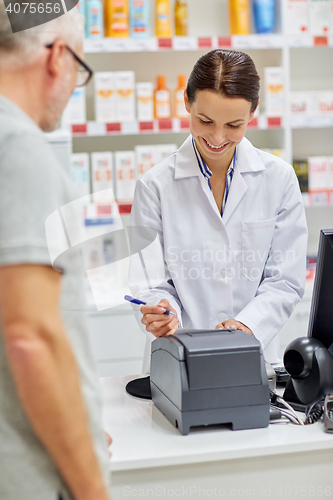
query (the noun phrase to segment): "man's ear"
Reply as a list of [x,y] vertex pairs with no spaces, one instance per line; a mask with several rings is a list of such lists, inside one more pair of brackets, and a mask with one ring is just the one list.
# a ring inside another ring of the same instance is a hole
[[64,53],[66,52],[66,46],[65,42],[61,39],[57,39],[53,44],[52,48],[50,48],[50,53],[47,62],[47,67],[49,74],[52,78],[57,78],[57,76],[63,72],[63,68],[65,63]]
[[190,113],[190,107],[191,107],[188,97],[186,90],[184,92],[184,97],[185,107],[188,113]]

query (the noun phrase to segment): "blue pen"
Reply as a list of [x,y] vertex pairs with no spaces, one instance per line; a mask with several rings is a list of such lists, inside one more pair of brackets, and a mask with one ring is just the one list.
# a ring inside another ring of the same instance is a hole
[[[124,298],[125,300],[138,305],[146,305],[148,304],[144,302],[134,298],[128,295],[125,295]],[[164,314],[173,316],[177,318],[177,314],[167,309],[166,309],[164,313]],[[161,307],[163,306],[158,306]]]

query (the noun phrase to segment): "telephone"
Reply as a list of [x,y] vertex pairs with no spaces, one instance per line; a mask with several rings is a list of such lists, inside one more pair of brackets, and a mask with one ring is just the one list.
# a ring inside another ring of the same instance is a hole
[[330,395],[326,395],[324,403],[324,428],[325,432],[332,433],[333,433],[333,396],[331,393]]

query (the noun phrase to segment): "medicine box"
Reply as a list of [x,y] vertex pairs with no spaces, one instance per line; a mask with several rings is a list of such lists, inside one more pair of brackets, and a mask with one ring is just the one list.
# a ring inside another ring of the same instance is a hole
[[284,113],[284,95],[283,72],[283,67],[264,67],[265,93],[265,104],[266,116],[271,117],[282,116]]
[[79,87],[75,89],[75,90],[69,100],[67,105],[64,110],[61,123],[62,127],[74,124],[82,124],[86,122],[86,96],[84,87]]
[[327,180],[328,160],[326,156],[319,156],[315,157],[308,157],[309,179],[309,183],[308,187],[310,192],[327,191]]
[[89,161],[89,157],[88,153],[72,153],[71,156],[71,177],[76,187],[78,197],[82,197],[90,194],[90,182]]
[[135,149],[136,158],[137,172],[137,178],[139,178],[146,172],[156,164],[156,155],[158,146],[152,145],[151,146],[147,145],[148,146],[136,146]]
[[111,152],[93,152],[91,155],[92,181],[92,195],[93,201],[110,201],[110,202],[114,200],[114,196],[115,195],[111,196],[111,190],[113,190],[113,160]]
[[299,182],[301,192],[304,193],[308,192],[308,160],[302,159],[298,160],[296,159],[294,160],[293,161],[293,167],[294,169]]
[[177,145],[175,144],[161,144],[163,145],[158,145],[156,148],[155,158],[156,164],[160,162],[164,159],[169,156],[178,149]]
[[116,198],[118,202],[126,202],[131,203],[133,199],[136,181],[135,176],[136,167],[135,156],[135,151],[119,151],[115,153],[116,181]]
[[134,121],[136,116],[135,107],[135,73],[132,71],[123,71],[119,72],[116,72],[116,80],[117,102],[117,121],[122,122],[130,121]]
[[153,91],[154,93],[153,83],[149,82],[144,82],[142,83],[137,83],[136,86],[137,108],[137,118],[139,122],[153,121],[154,117],[154,106]]
[[95,85],[95,117],[96,121],[105,123],[117,121],[117,113],[116,90],[116,77],[114,72],[97,72],[94,79]]
[[327,115],[333,115],[333,91],[321,91],[317,93],[318,97],[317,96],[318,113],[322,115],[322,114]]
[[307,33],[309,30],[308,5],[308,0],[286,0],[286,33],[291,34],[298,34]]
[[311,34],[319,36],[328,35],[330,31],[331,15],[331,0],[308,0],[309,16],[309,20],[310,30]]

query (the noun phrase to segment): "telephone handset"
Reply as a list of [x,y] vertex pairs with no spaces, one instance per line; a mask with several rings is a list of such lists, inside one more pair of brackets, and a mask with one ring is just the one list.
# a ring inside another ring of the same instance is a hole
[[330,395],[326,395],[324,405],[324,428],[325,432],[333,433],[333,396],[331,393]]

